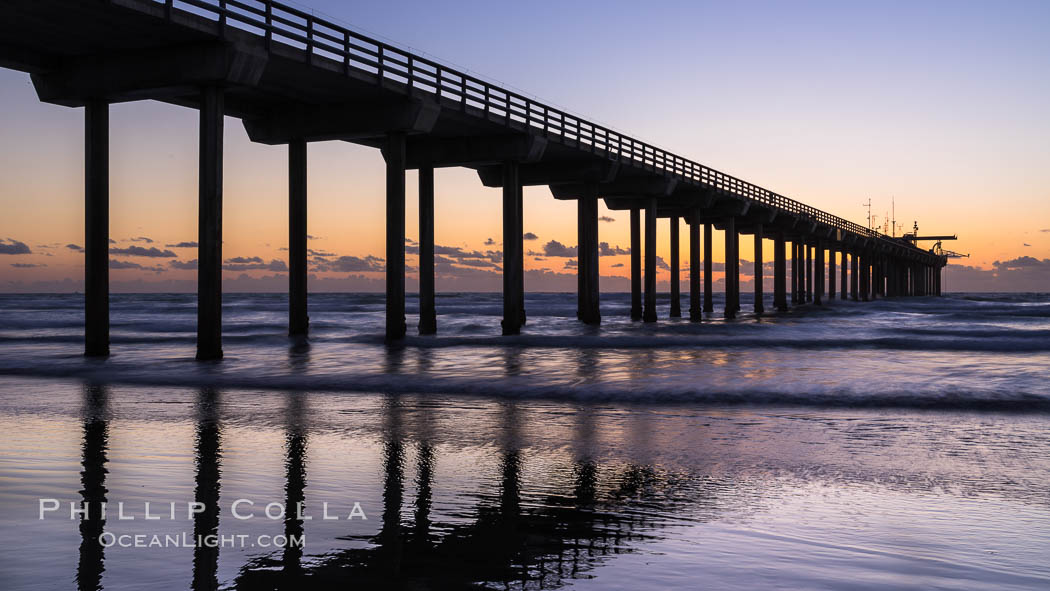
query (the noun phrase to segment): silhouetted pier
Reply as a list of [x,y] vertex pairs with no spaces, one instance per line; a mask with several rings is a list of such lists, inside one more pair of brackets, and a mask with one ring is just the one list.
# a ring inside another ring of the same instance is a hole
[[[435,333],[433,168],[455,166],[476,169],[483,185],[503,188],[504,334],[517,334],[525,321],[522,186],[547,185],[555,198],[578,201],[578,316],[584,323],[600,323],[599,291],[598,198],[613,210],[630,210],[632,317],[656,322],[656,219],[670,218],[672,316],[681,316],[678,233],[681,220],[689,226],[690,320],[712,313],[712,227],[725,235],[725,316],[732,318],[740,311],[739,235],[755,237],[755,314],[764,313],[762,241],[774,240],[773,307],[781,311],[806,302],[940,293],[940,273],[945,257],[882,234],[414,54],[364,36],[300,10],[269,0],[6,0],[0,7],[0,66],[30,72],[40,101],[85,109],[85,243],[86,354],[103,356],[109,352],[108,259],[108,104],[149,98],[200,110],[198,302],[197,358],[221,358],[222,131],[224,115],[241,119],[252,142],[289,146],[289,333],[300,336],[307,333],[306,165],[308,141],[342,140],[381,149],[386,162],[386,338],[393,341],[405,336],[405,171],[419,169],[420,333]],[[790,275],[786,266],[787,243],[792,251]]]

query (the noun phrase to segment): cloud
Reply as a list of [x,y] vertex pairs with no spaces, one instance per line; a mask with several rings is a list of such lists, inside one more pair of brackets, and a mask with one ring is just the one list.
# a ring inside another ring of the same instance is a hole
[[[320,251],[307,248],[307,255],[322,258],[326,258],[338,256],[336,254],[324,251]],[[287,248],[283,248],[282,250],[287,250]]]
[[601,222],[615,222],[615,219],[609,216],[601,216],[597,219]]
[[194,248],[198,247],[198,242],[194,241],[183,241],[177,243],[164,245],[168,248]]
[[490,236],[484,243],[484,245],[489,246],[495,245],[496,243]]
[[[577,256],[577,246],[569,247],[555,240],[551,240],[543,246],[542,256],[553,257],[573,257]],[[539,255],[542,253],[534,253],[530,252],[529,255]]]
[[198,268],[197,259],[195,259],[188,261],[183,261],[175,260],[169,261],[169,266],[175,269],[184,270],[195,270]]
[[330,261],[322,259],[315,259],[314,262],[313,270],[320,272],[380,272],[385,270],[385,263],[384,259],[372,255],[368,255],[364,257],[348,256],[342,256]]
[[33,253],[28,246],[24,243],[10,238],[5,239],[0,239],[0,254],[12,255],[31,254]]
[[612,249],[608,242],[599,242],[599,256],[606,256],[627,255],[631,254],[629,249],[621,249],[618,245]]
[[1025,243],[1023,243],[1023,246],[1026,247],[1031,247],[1031,244]]
[[132,256],[158,258],[176,258],[177,254],[170,250],[161,250],[155,247],[146,248],[133,245],[126,248],[116,248],[110,249],[110,254],[118,254]]
[[1040,267],[1050,267],[1050,259],[1045,259],[1041,260],[1028,256],[1022,256],[1017,258],[1002,262],[998,261],[993,262],[993,266],[999,269],[1014,269]]
[[578,268],[578,264],[577,260],[573,259],[568,259],[570,260],[566,260],[564,265],[564,269],[574,269]]
[[154,243],[154,241],[148,237],[140,236],[141,237],[136,237],[128,239],[128,241],[135,242],[141,242],[150,244]]
[[307,234],[307,236],[306,236],[308,240],[318,240],[322,238],[317,236]]
[[76,244],[71,243],[66,245],[66,248],[74,251],[83,253],[84,251],[83,247],[80,246]]
[[235,257],[225,260],[222,266],[224,270],[236,271],[259,270],[266,270],[276,272],[287,272],[287,266],[284,260],[277,259],[273,259],[268,262],[259,257]]
[[523,235],[523,240],[528,241],[538,240],[539,237],[535,234],[531,232],[525,232]]
[[146,266],[130,261],[123,261],[115,259],[111,259],[109,262],[109,269],[124,270],[131,269],[148,271],[156,273],[161,273],[167,270],[162,266]]
[[1050,228],[1046,228],[1048,229],[1041,229],[1040,232],[1046,233],[1050,233]]
[[110,238],[109,240],[109,244],[115,244],[118,242],[115,240]]
[[668,270],[672,269],[669,266],[662,257],[656,256],[655,258],[656,266],[661,269]]
[[12,263],[11,266],[17,268],[34,268],[47,267],[47,264],[29,263]]
[[626,266],[623,264],[625,263],[617,263],[612,265],[612,268],[618,268]]

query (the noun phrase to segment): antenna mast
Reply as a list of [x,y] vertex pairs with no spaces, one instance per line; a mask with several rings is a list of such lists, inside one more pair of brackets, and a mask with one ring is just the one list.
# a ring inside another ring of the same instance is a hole
[[868,223],[867,227],[870,231],[872,229],[871,202],[870,196],[866,204],[862,203],[862,206],[866,206],[868,211],[867,217]]

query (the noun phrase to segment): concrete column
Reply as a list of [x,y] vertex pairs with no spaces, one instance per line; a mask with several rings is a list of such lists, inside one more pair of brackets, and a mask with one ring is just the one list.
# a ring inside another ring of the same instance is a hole
[[299,336],[308,334],[307,289],[307,141],[298,139],[288,143],[289,169],[288,173],[289,187],[289,241],[288,245],[289,261],[289,336]]
[[712,223],[704,223],[704,298],[703,311],[708,314],[713,313],[713,304],[712,287],[713,281],[712,272],[713,256],[712,258],[713,238]]
[[599,270],[597,185],[587,183],[583,193],[578,200],[578,272],[580,279],[580,287],[578,313],[579,319],[586,324],[600,324],[599,297]]
[[645,217],[645,246],[644,250],[645,264],[645,285],[643,321],[648,322],[655,322],[657,318],[655,309],[656,303],[656,214],[656,198],[650,198],[646,200]]
[[[519,304],[520,319],[519,326],[524,326],[527,320],[525,307],[524,260],[523,199],[523,185],[519,182],[517,189],[517,219],[518,225],[517,232],[517,236],[521,237],[519,249],[520,256],[518,256],[516,269]],[[597,236],[597,231],[595,228],[595,236]]]
[[858,301],[859,297],[858,293],[859,283],[859,263],[857,257],[857,252],[850,253],[851,265],[851,285],[850,283],[851,299],[854,301]]
[[881,280],[880,265],[878,255],[874,254],[870,258],[871,264],[871,279],[872,283],[870,291],[871,293],[871,299],[874,300],[880,295],[881,285]]
[[848,268],[848,253],[844,248],[841,252],[841,274],[840,295],[840,299],[844,300],[847,299],[848,293],[848,279],[849,275]]
[[756,315],[760,315],[764,313],[763,295],[763,283],[764,279],[763,272],[763,239],[764,237],[762,224],[756,224],[755,228],[754,239],[754,311]]
[[836,293],[836,266],[837,268],[836,251],[834,248],[829,248],[828,253],[829,259],[827,267],[828,277],[828,297],[829,303],[834,301]]
[[103,101],[91,100],[85,106],[85,345],[85,356],[109,356],[109,275],[108,271],[109,209],[109,127],[108,104]]
[[804,243],[803,247],[804,251],[805,269],[805,291],[804,298],[806,302],[812,302],[813,298],[813,247],[807,243]]
[[400,131],[388,134],[383,152],[386,163],[386,326],[385,335],[387,341],[395,341],[403,338],[407,330],[405,318],[405,193],[406,142],[405,134]]
[[669,317],[675,318],[681,317],[680,296],[680,243],[679,228],[680,224],[678,216],[670,216],[670,245],[671,249],[670,256],[671,260],[670,265],[671,269],[670,278],[670,310]]
[[774,244],[774,305],[777,310],[782,312],[787,310],[786,286],[786,264],[785,237],[783,231],[777,233]]
[[688,223],[689,233],[690,273],[689,277],[690,305],[689,309],[690,321],[701,321],[703,315],[701,299],[701,264],[700,241],[700,224],[696,222]]
[[824,272],[825,268],[824,259],[824,246],[822,241],[818,240],[816,246],[814,266],[814,289],[813,300],[816,305],[822,305],[822,297],[824,290]]
[[201,93],[199,139],[199,198],[198,221],[198,296],[197,359],[202,360],[222,359],[221,326],[222,218],[224,90],[217,87],[205,87]]
[[641,272],[641,237],[640,210],[633,207],[630,211],[630,224],[631,246],[630,262],[631,266],[631,320],[638,320],[642,319]]
[[799,294],[798,279],[800,266],[799,263],[799,248],[797,240],[792,240],[791,244],[792,256],[791,281],[790,280],[791,294],[791,305],[798,305],[798,294]]
[[426,335],[437,333],[436,316],[436,299],[434,253],[435,229],[434,184],[434,168],[430,166],[420,167],[418,175],[419,187],[418,195],[419,203],[419,298],[420,314],[418,328],[419,334]]
[[503,186],[502,190],[503,220],[503,248],[504,252],[503,271],[503,319],[501,323],[503,335],[515,335],[520,333],[521,319],[521,307],[518,268],[518,260],[522,255],[523,239],[519,233],[520,225],[517,219],[519,211],[518,205],[519,193],[519,166],[517,162],[509,161],[503,163]]
[[862,301],[869,301],[870,289],[870,255],[866,252],[862,252],[859,258],[860,274],[859,291],[860,289],[860,297]]
[[735,220],[734,216],[728,216],[725,221],[725,229],[724,233],[725,239],[725,303],[724,314],[725,318],[734,318],[739,307],[738,295],[738,265],[739,257],[736,250],[738,242]]

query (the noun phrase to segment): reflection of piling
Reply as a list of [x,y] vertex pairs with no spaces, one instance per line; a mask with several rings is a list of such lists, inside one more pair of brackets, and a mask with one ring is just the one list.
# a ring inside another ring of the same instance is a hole
[[289,426],[286,438],[286,472],[284,532],[287,541],[282,558],[283,572],[289,577],[295,577],[301,574],[302,545],[292,543],[292,539],[301,539],[304,534],[304,522],[299,516],[305,512],[305,502],[307,435],[303,423],[303,395],[299,393],[290,393],[288,407]]
[[199,393],[197,407],[198,420],[196,438],[196,470],[194,501],[203,505],[205,510],[194,515],[194,538],[197,543],[194,549],[192,588],[196,591],[218,589],[217,573],[219,550],[218,546],[202,543],[207,537],[218,534],[219,516],[221,445],[221,429],[218,410],[219,393],[210,389],[204,389]]
[[94,590],[102,588],[101,581],[104,570],[104,548],[99,539],[105,528],[105,520],[102,515],[102,508],[108,491],[105,486],[108,443],[108,420],[107,413],[108,393],[104,386],[88,385],[84,392],[84,410],[81,483],[81,508],[87,510],[87,514],[80,520],[79,529],[81,537],[76,578],[78,590]]

